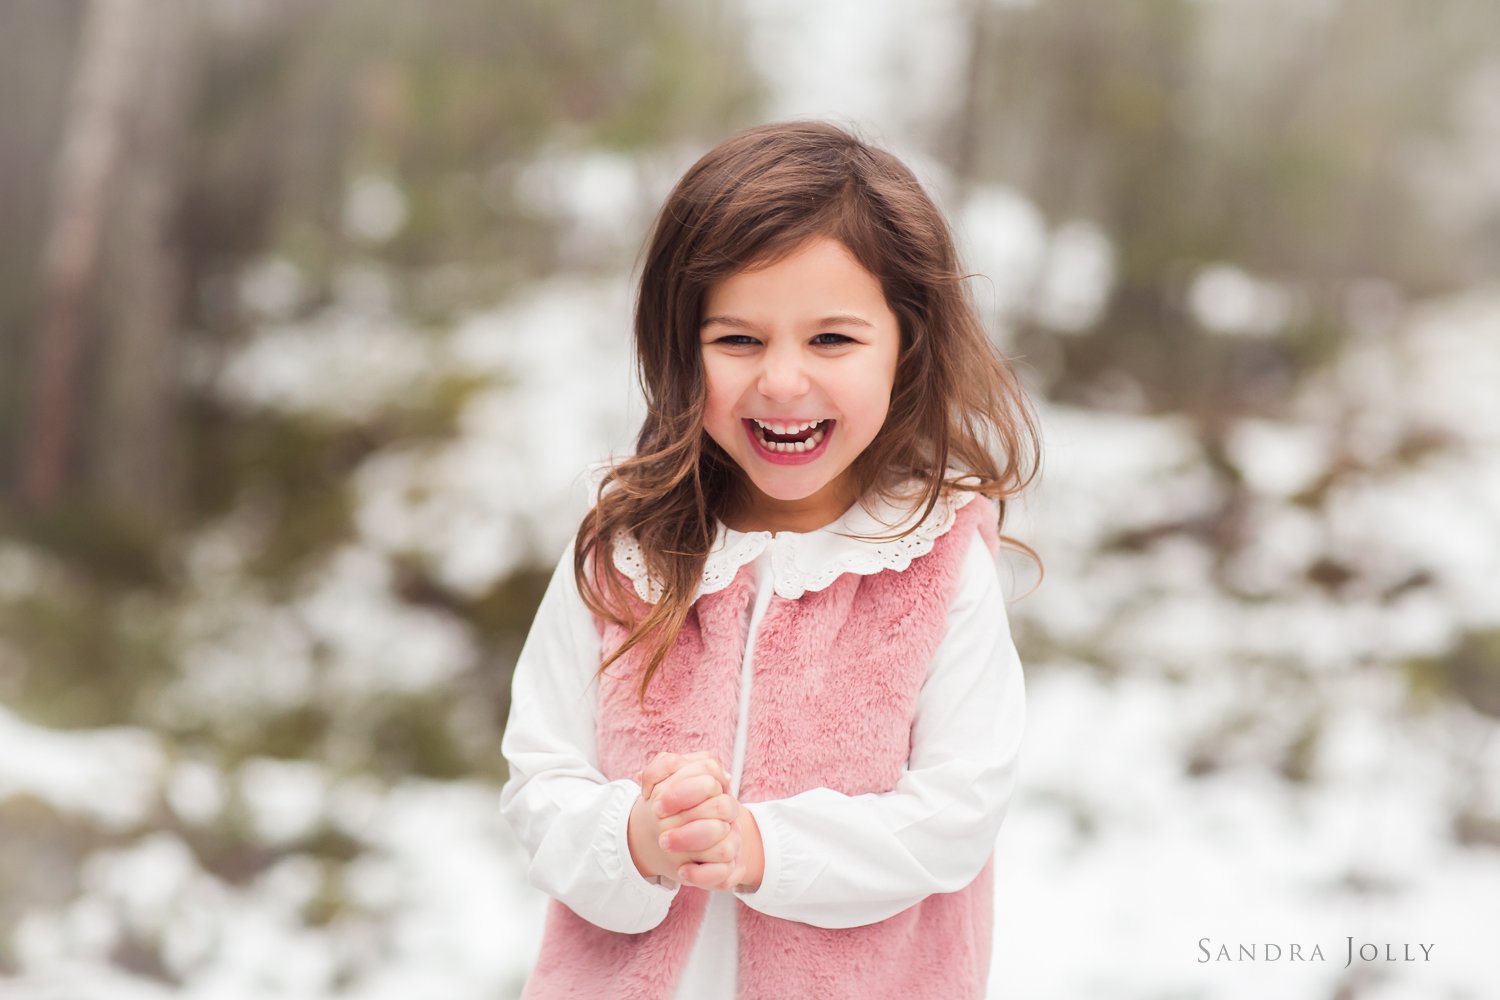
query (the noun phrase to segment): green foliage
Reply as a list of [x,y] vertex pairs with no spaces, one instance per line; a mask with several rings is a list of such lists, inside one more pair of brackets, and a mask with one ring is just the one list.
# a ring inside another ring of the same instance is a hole
[[78,568],[92,586],[159,589],[167,583],[168,573],[163,561],[165,538],[160,532],[82,497],[66,499],[53,509],[10,519],[15,536],[40,550]]
[[174,671],[173,653],[161,599],[140,591],[122,594],[78,575],[64,588],[43,587],[9,602],[0,602],[0,628],[22,668],[10,687],[16,705],[33,720],[60,728],[107,726],[135,721]]
[[431,695],[400,696],[390,696],[380,699],[371,706],[372,717],[369,721],[371,768],[376,773],[393,778],[408,775],[444,780],[472,777],[477,762],[471,760],[455,734],[451,722],[450,698]]
[[1500,630],[1470,631],[1449,651],[1439,657],[1410,659],[1404,664],[1409,690],[1418,701],[1457,696],[1483,715],[1500,720]]
[[1322,732],[1322,720],[1313,712],[1301,724],[1292,738],[1282,749],[1277,771],[1288,781],[1306,785],[1314,776],[1318,750],[1321,744]]
[[261,413],[239,425],[234,443],[238,450],[231,457],[241,492],[262,504],[270,526],[250,568],[254,575],[274,580],[290,580],[318,559],[327,548],[348,536],[351,512],[346,480],[349,473],[381,443],[365,428],[322,424],[303,418]]
[[260,755],[276,758],[320,760],[326,758],[329,735],[335,724],[330,708],[321,704],[302,704],[283,710],[268,713],[257,719],[255,730],[250,734],[252,741],[239,746],[219,740],[221,749],[233,757]]
[[319,927],[328,925],[349,908],[350,904],[344,889],[343,867],[336,864],[324,864],[320,866],[318,892],[303,906],[302,919],[308,927]]
[[528,567],[511,574],[475,599],[460,605],[461,613],[474,627],[479,635],[489,640],[510,640],[518,642],[525,637],[550,578],[551,568]]

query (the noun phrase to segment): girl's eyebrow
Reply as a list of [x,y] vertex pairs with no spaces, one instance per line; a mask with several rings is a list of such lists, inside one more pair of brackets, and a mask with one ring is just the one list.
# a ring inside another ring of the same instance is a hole
[[[835,314],[816,320],[813,325],[817,326],[836,325],[852,325],[873,328],[873,324],[858,316],[850,314]],[[704,319],[699,329],[716,324],[745,329],[753,329],[755,325],[747,320],[731,316],[712,316]]]

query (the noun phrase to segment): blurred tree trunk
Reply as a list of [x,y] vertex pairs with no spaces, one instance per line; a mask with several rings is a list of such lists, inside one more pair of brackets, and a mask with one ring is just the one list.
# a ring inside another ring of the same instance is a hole
[[30,396],[21,445],[21,494],[26,505],[39,510],[54,506],[65,488],[75,429],[80,425],[80,383],[87,316],[86,303],[98,260],[111,179],[118,171],[121,136],[135,81],[140,78],[141,37],[146,4],[141,0],[94,0],[86,15],[76,63],[73,94],[60,150],[52,216],[40,271],[37,335],[31,350]]
[[48,190],[56,172],[58,148],[69,100],[72,71],[85,7],[75,1],[42,4],[0,4],[0,179],[0,230],[7,238],[0,242],[0,491],[8,501],[17,497],[19,484],[22,389],[28,374],[26,364],[36,324],[41,253],[51,216],[47,199],[37,194]]
[[94,381],[100,392],[87,457],[89,484],[98,503],[115,514],[138,524],[165,528],[177,512],[182,472],[176,441],[183,265],[174,232],[181,182],[179,165],[194,73],[195,29],[193,0],[152,0],[148,10],[138,95],[131,112],[116,215],[112,218],[103,292],[109,310],[102,317],[102,363]]
[[32,390],[23,453],[22,496],[32,510],[50,510],[68,493],[79,470],[90,505],[128,522],[161,528],[173,519],[180,491],[175,422],[182,263],[172,235],[180,187],[179,166],[193,76],[194,6],[190,0],[94,0],[88,10],[76,62],[75,89],[61,148],[48,251],[42,266],[38,337],[33,347]]
[[989,0],[969,0],[964,16],[968,26],[963,91],[957,106],[956,117],[950,134],[948,160],[953,172],[955,184],[954,199],[960,204],[967,198],[977,173],[980,150],[979,138],[984,126],[983,114],[987,104],[982,98],[990,85],[986,71],[990,46],[988,36]]

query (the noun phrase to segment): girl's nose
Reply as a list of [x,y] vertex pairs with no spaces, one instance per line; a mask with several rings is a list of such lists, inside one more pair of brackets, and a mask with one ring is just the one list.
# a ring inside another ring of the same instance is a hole
[[759,393],[768,399],[787,400],[798,398],[809,390],[809,382],[800,357],[791,352],[767,352],[757,386]]

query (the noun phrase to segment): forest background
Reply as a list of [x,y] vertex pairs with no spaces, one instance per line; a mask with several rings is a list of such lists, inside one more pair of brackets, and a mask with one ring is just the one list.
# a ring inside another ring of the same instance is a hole
[[[641,411],[628,357],[631,281],[652,212],[685,166],[736,128],[773,118],[832,117],[908,159],[954,220],[981,313],[1037,398],[1046,450],[1041,482],[1007,527],[1041,552],[1048,574],[1012,559],[1012,622],[1027,673],[1030,714],[1021,785],[1000,842],[994,993],[1030,997],[1478,998],[1494,985],[1489,949],[1500,912],[1500,27],[1492,0],[941,0],[932,4],[542,0],[5,0],[0,5],[0,622],[0,992],[16,998],[516,996],[536,951],[545,904],[497,810],[510,671],[551,568],[585,508],[584,465],[626,452]],[[1421,954],[1427,961],[1344,961],[1346,938]],[[1321,947],[1324,962],[1288,962],[1289,943]]]

